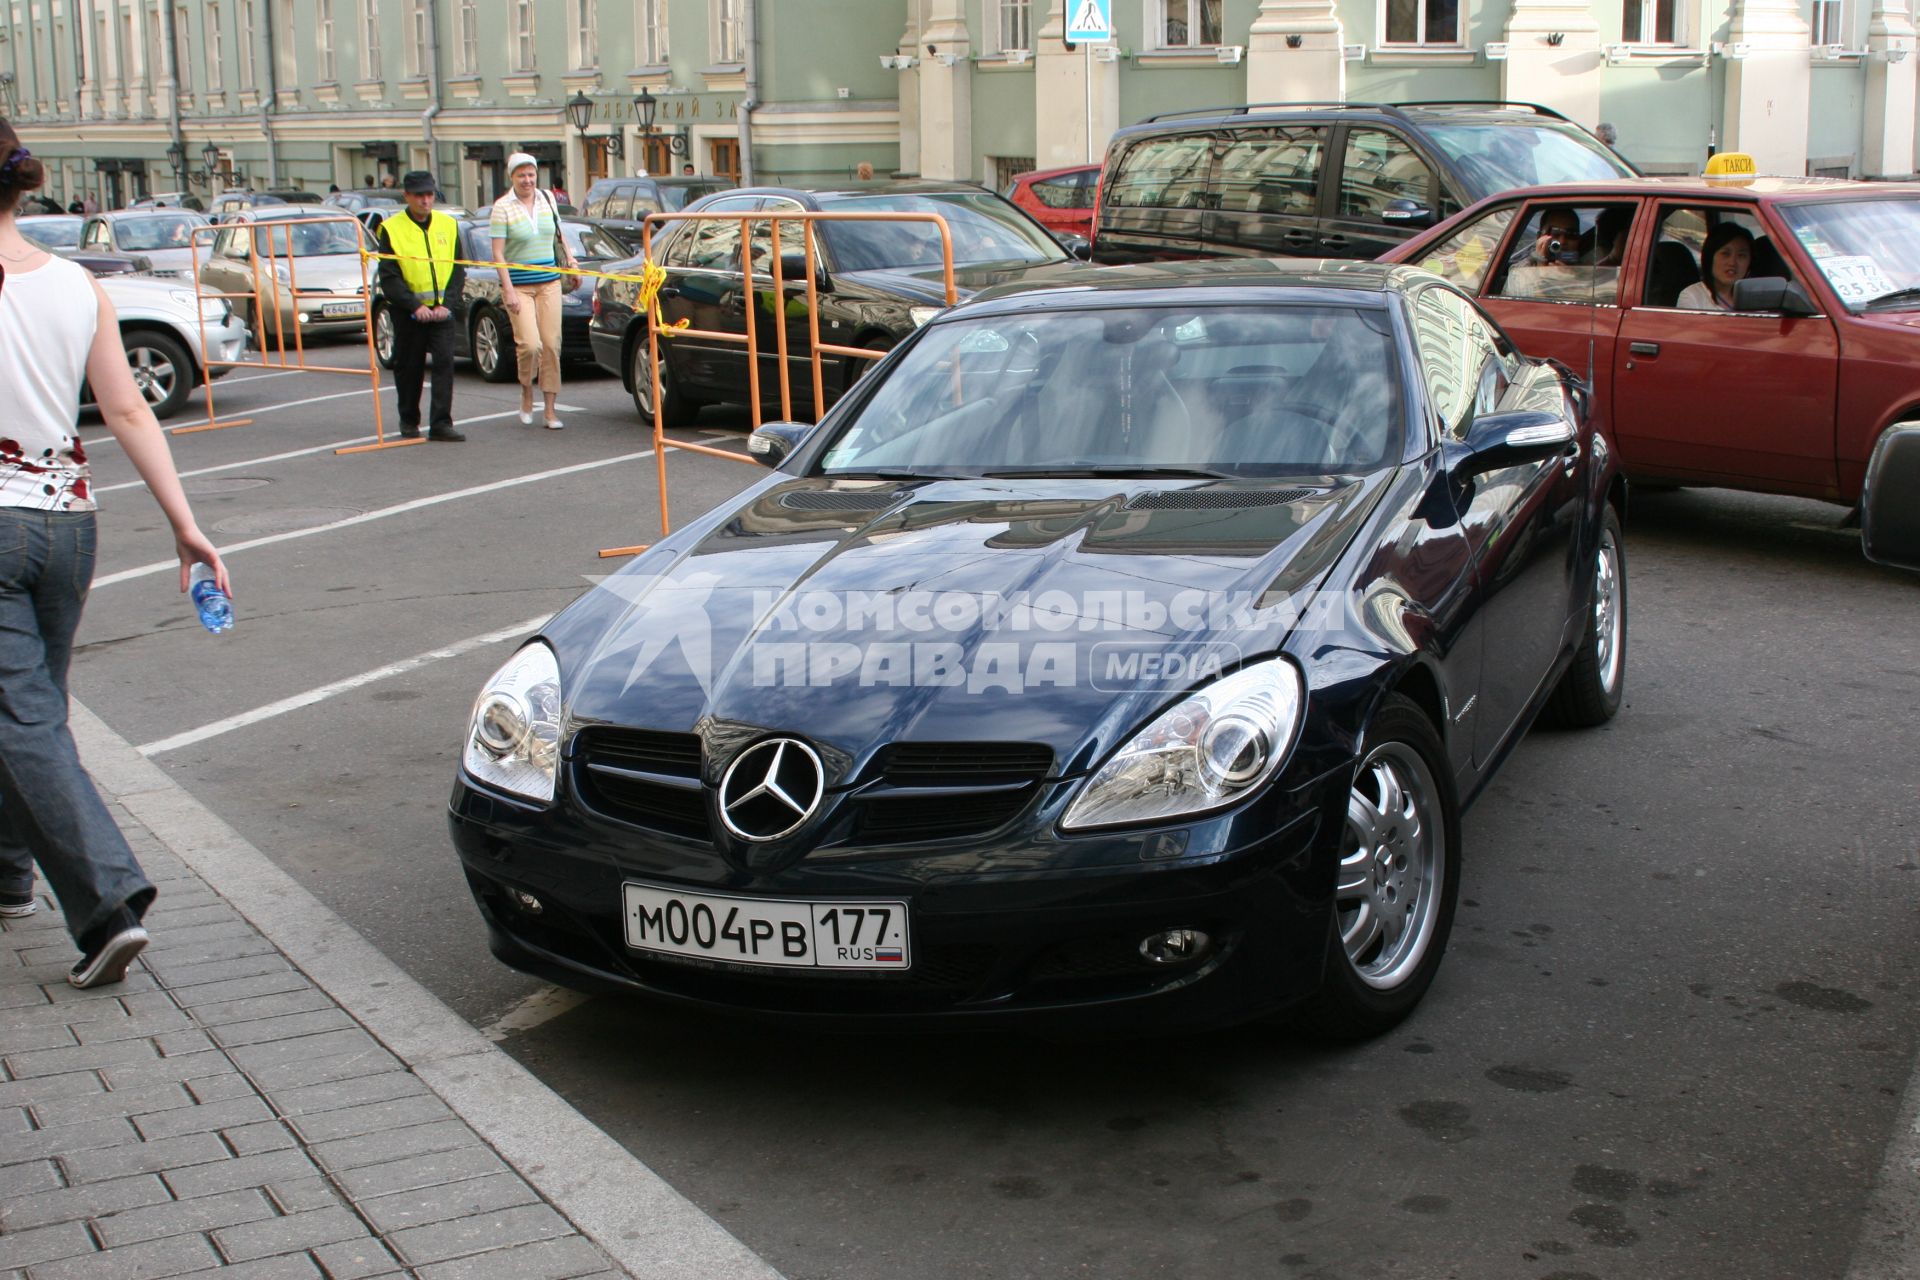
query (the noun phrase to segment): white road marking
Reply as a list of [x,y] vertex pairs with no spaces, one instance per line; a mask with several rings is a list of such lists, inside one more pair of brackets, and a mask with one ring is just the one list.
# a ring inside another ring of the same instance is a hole
[[551,613],[544,613],[513,625],[473,637],[310,690],[137,748],[142,755],[149,757],[199,742],[318,703],[334,696],[395,675],[403,674],[434,662],[459,656],[475,649],[528,634],[550,618]]
[[591,998],[588,994],[550,986],[521,1001],[492,1023],[478,1029],[487,1040],[498,1043],[517,1033],[529,1030],[571,1011]]
[[[218,548],[223,558],[243,550],[316,535],[498,490],[653,456],[653,449],[636,452],[507,479],[426,497],[320,525],[240,542]],[[148,564],[96,578],[92,584],[95,589],[157,573],[177,570],[180,562],[174,559]]]
[[310,371],[297,369],[287,369],[255,374],[237,375],[231,374],[214,380],[217,386],[223,387],[261,380],[291,376]]
[[[368,442],[367,434],[318,446],[237,462],[179,472],[181,479],[249,467],[331,451],[343,447]],[[501,412],[460,419],[455,422],[456,427],[516,416],[517,410]],[[99,486],[92,489],[95,494],[145,486],[143,481],[136,480],[107,486]]]

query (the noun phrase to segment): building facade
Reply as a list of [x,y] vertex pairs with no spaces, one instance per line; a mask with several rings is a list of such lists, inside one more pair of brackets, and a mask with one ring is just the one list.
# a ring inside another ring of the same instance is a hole
[[[355,188],[417,167],[435,170],[451,202],[482,204],[504,188],[504,157],[519,149],[539,157],[547,184],[576,192],[607,173],[692,171],[755,180],[842,181],[867,162],[875,171],[1001,183],[1023,169],[1098,160],[1114,128],[1157,112],[1253,101],[1511,99],[1544,103],[1587,125],[1615,125],[1620,150],[1650,171],[1696,172],[1713,149],[1753,152],[1763,171],[1903,178],[1915,173],[1915,33],[1908,0],[1162,0],[1112,0],[1114,40],[1095,46],[1063,43],[1066,0],[0,0],[0,107],[50,166],[53,196],[64,202],[88,191],[111,207],[160,190],[216,191],[229,185]],[[585,132],[570,123],[565,105],[583,94],[594,106]],[[652,128],[643,128],[634,99],[644,91],[656,102]]]

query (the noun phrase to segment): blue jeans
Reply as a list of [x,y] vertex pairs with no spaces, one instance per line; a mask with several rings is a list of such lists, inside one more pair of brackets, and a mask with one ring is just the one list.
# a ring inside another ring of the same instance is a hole
[[81,763],[68,726],[67,675],[73,640],[93,573],[97,529],[93,512],[52,512],[0,506],[0,891],[30,892],[35,861],[52,887],[76,941],[124,905],[142,916],[155,893]]

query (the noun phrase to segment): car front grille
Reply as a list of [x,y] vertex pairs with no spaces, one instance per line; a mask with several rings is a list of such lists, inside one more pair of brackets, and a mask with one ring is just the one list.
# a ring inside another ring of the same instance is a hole
[[610,818],[633,825],[703,840],[712,836],[708,805],[700,776],[701,744],[694,734],[602,726],[585,729],[576,737],[574,749],[576,790],[587,806]]
[[858,839],[862,842],[888,843],[956,837],[990,831],[1012,820],[1029,805],[1053,765],[1053,751],[1043,744],[1011,743],[894,743],[881,754],[879,782],[856,793]]

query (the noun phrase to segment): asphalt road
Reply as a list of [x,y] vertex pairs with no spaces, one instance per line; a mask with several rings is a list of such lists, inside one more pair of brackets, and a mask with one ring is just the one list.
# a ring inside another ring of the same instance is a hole
[[[1638,495],[1627,528],[1631,612],[1627,707],[1604,730],[1534,733],[1467,817],[1463,902],[1448,961],[1425,1004],[1402,1029],[1370,1045],[1331,1051],[1267,1027],[1188,1038],[1061,1045],[1014,1037],[798,1036],[600,998],[577,1004],[492,962],[445,833],[443,808],[472,695],[527,623],[563,605],[608,567],[598,548],[650,540],[659,525],[648,439],[616,379],[571,374],[563,433],[517,423],[517,391],[461,374],[455,408],[471,440],[341,457],[318,447],[371,433],[368,388],[340,375],[239,375],[219,388],[222,414],[253,413],[252,425],[173,438],[202,523],[222,546],[290,534],[231,554],[240,624],[222,638],[202,632],[167,568],[165,525],[110,442],[91,449],[105,506],[98,576],[76,660],[74,693],[301,881],[387,953],[790,1277],[856,1280],[1086,1276],[1467,1277],[1477,1280],[1840,1279],[1920,1044],[1920,787],[1920,580],[1868,565],[1822,505],[1710,491]],[[675,514],[689,518],[755,478],[751,467],[679,453],[670,462]],[[712,410],[682,434],[739,440],[741,420]]]

